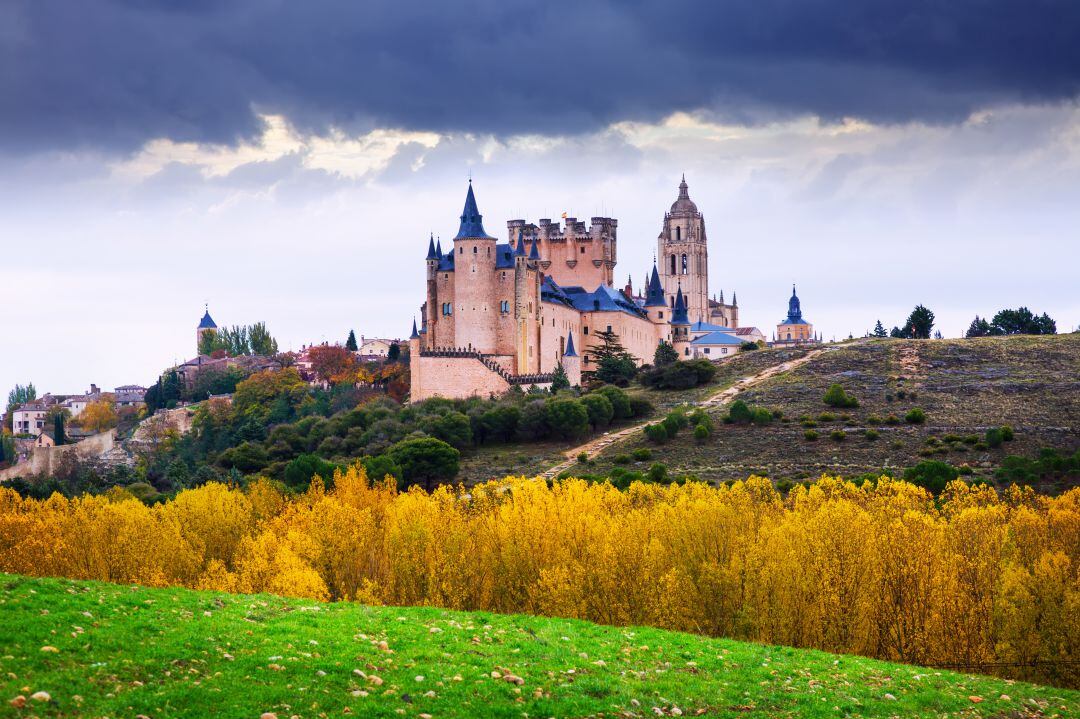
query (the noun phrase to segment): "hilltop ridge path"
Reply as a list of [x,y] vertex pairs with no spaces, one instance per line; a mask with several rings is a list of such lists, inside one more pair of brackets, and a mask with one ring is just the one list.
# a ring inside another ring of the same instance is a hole
[[[786,361],[769,367],[755,374],[740,379],[700,401],[691,404],[696,407],[712,408],[730,401],[741,392],[766,380],[794,369],[809,362],[827,352],[837,350],[841,345],[830,345],[812,351],[802,357]],[[646,421],[595,438],[581,445],[563,452],[564,460],[538,476],[544,479],[550,479],[574,465],[580,453],[586,453],[590,459],[605,449],[626,440],[652,422]],[[848,342],[842,346],[847,347],[854,343]]]

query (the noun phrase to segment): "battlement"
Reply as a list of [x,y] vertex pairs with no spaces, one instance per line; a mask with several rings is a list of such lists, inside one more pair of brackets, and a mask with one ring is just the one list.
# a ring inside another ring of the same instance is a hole
[[584,220],[580,221],[574,217],[566,217],[564,223],[554,222],[549,218],[540,218],[535,225],[523,219],[515,219],[507,221],[508,237],[511,242],[516,242],[519,232],[529,241],[537,239],[545,243],[564,243],[570,240],[578,242],[588,242],[608,240],[616,240],[618,220],[610,217],[591,217],[588,227]]

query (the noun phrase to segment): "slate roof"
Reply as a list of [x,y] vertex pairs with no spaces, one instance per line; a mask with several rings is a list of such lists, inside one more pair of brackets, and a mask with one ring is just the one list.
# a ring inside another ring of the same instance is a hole
[[[512,244],[507,243],[496,245],[496,269],[514,269],[514,250]],[[442,272],[453,272],[455,269],[455,256],[452,249],[439,258],[439,263],[437,267],[437,271]]]
[[217,325],[216,324],[209,314],[207,309],[199,324],[198,329],[216,329]]
[[733,328],[726,327],[705,322],[699,320],[699,321],[692,324],[690,330],[692,332],[711,332],[715,331],[720,332],[730,332],[734,331]]
[[691,344],[700,345],[739,345],[743,344],[743,340],[724,332],[714,331],[701,336],[691,341]]
[[647,317],[647,313],[632,300],[620,291],[602,284],[594,291],[590,292],[579,286],[561,287],[549,276],[545,276],[541,289],[542,301],[560,303],[582,312],[617,311],[643,318]]
[[479,212],[470,179],[464,207],[460,220],[459,231],[454,239],[479,238],[494,239],[487,234],[482,224],[482,216]]

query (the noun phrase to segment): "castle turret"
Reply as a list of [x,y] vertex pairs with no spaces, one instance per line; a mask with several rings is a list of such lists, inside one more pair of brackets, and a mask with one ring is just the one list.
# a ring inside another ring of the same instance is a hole
[[647,282],[646,295],[644,306],[649,319],[654,325],[658,326],[657,341],[670,341],[669,333],[666,329],[670,324],[672,318],[671,312],[665,299],[664,289],[660,279],[656,264],[654,263],[653,270]]
[[579,386],[581,383],[581,367],[580,358],[576,352],[573,341],[572,333],[568,333],[566,347],[561,360],[563,368],[566,373],[571,386]]
[[686,300],[680,284],[677,288],[674,308],[671,320],[672,345],[682,358],[690,355],[689,348],[690,338],[689,333],[690,325]]
[[429,236],[429,249],[425,260],[426,272],[426,301],[422,321],[429,343],[433,342],[436,335],[436,326],[440,319],[439,314],[436,310],[438,304],[437,271],[442,254],[440,245],[436,245],[433,234]]
[[473,349],[483,353],[496,353],[496,323],[497,311],[495,296],[496,239],[488,235],[484,229],[470,180],[458,232],[453,241],[453,251],[455,255],[455,285],[454,310],[455,316],[455,346]]
[[209,314],[207,305],[203,316],[198,325],[196,335],[196,355],[200,354],[199,350],[202,345],[202,338],[206,333],[217,334],[218,328],[216,324]]

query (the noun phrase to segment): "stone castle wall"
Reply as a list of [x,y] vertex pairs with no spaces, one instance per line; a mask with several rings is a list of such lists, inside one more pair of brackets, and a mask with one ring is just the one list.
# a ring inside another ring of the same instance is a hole
[[55,447],[34,447],[26,461],[0,471],[0,483],[15,478],[51,474],[65,456],[72,455],[82,460],[97,458],[113,450],[116,438],[116,430],[113,429],[72,444]]

